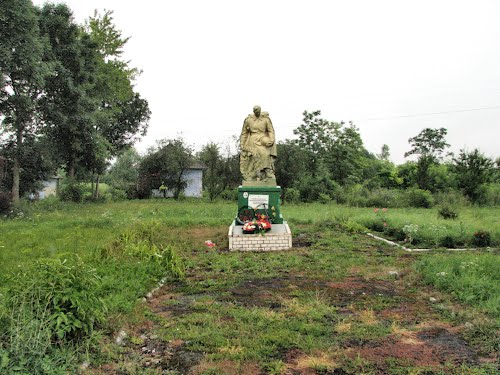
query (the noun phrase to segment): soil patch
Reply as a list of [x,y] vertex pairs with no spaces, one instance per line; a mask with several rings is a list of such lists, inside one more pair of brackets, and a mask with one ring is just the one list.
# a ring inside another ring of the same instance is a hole
[[434,327],[418,332],[411,332],[400,336],[393,335],[381,341],[368,343],[363,345],[358,348],[352,348],[348,349],[349,356],[355,359],[358,355],[374,364],[380,373],[386,373],[392,359],[398,363],[413,366],[427,366],[439,368],[446,364],[477,364],[477,357],[462,338],[446,329],[442,327]]

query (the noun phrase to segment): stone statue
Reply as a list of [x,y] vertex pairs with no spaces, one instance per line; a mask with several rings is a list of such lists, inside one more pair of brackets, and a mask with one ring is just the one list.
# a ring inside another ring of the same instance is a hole
[[240,138],[240,146],[241,150],[240,161],[240,169],[244,180],[242,185],[247,185],[260,186],[258,185],[272,186],[276,185],[274,162],[277,156],[277,150],[275,140],[275,134],[271,120],[267,112],[261,112],[261,106],[254,106],[253,113],[249,115],[245,118]]

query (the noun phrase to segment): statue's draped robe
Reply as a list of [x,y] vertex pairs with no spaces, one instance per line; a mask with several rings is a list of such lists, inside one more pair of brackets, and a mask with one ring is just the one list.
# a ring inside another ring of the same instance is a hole
[[267,115],[262,114],[258,117],[254,114],[250,114],[244,121],[240,139],[241,148],[242,152],[240,162],[240,167],[244,180],[251,181],[264,181],[270,178],[275,178],[274,169],[274,160],[277,155],[277,150],[275,140],[275,134],[271,120]]

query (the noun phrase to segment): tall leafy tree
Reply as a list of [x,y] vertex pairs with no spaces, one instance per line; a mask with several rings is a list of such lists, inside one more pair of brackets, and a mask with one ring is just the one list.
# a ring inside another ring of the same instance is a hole
[[224,168],[224,161],[218,145],[212,142],[211,142],[203,146],[203,147],[197,156],[199,160],[201,160],[207,168],[203,176],[203,187],[208,192],[210,200],[214,200],[225,188],[225,179],[223,178]]
[[99,138],[95,131],[93,114],[96,108],[96,102],[90,94],[94,84],[97,57],[96,46],[91,40],[74,21],[71,10],[64,4],[45,4],[40,13],[40,27],[42,34],[50,40],[51,49],[45,58],[54,65],[55,73],[46,79],[45,94],[43,101],[43,116],[48,126],[46,134],[51,143],[60,164],[64,166],[70,178],[74,178],[77,167],[85,167],[89,162],[89,151],[97,148],[96,144]]
[[123,49],[129,38],[124,38],[113,22],[112,11],[105,11],[102,16],[96,11],[86,24],[86,30],[91,39],[95,43],[99,56],[97,60],[96,79],[92,94],[96,98],[98,105],[95,115],[95,132],[100,135],[98,149],[105,152],[96,153],[93,172],[97,174],[97,182],[106,165],[102,158],[118,155],[123,150],[133,145],[139,136],[146,134],[150,113],[148,102],[133,90],[133,81],[140,73],[138,69],[129,66],[129,62],[122,60]]
[[36,135],[38,122],[35,117],[35,108],[41,95],[44,84],[44,80],[49,71],[49,66],[43,62],[44,48],[44,41],[40,36],[37,14],[31,0],[1,0],[0,6],[0,130],[7,136],[12,152],[12,197],[14,201],[19,200],[21,172],[23,166],[21,161],[25,150],[25,139]]
[[162,185],[164,185],[173,192],[174,197],[176,200],[187,185],[185,178],[186,171],[192,164],[194,160],[192,148],[185,144],[184,140],[180,139],[165,139],[157,142],[156,147],[151,148],[141,161],[139,176],[139,183],[144,196],[149,197],[151,189],[158,188]]
[[431,188],[431,181],[429,171],[431,165],[436,164],[443,158],[445,150],[450,146],[445,139],[447,132],[445,128],[434,129],[428,128],[424,128],[417,136],[413,137],[408,140],[412,148],[404,154],[405,158],[411,155],[419,155],[417,163],[417,183],[421,189],[430,190]]
[[308,168],[312,173],[313,177],[321,171],[328,170],[331,175],[327,177],[341,184],[353,182],[359,177],[359,173],[366,153],[357,127],[351,121],[347,127],[343,121],[339,123],[326,120],[320,117],[321,111],[317,110],[312,112],[304,111],[302,123],[298,128],[294,130],[294,134],[298,136],[297,143],[308,155],[309,164]]
[[458,188],[462,189],[464,194],[474,202],[477,202],[481,197],[480,186],[493,180],[495,170],[493,161],[482,154],[478,149],[474,149],[471,153],[461,149],[459,155],[455,158],[453,158],[453,168],[457,175]]

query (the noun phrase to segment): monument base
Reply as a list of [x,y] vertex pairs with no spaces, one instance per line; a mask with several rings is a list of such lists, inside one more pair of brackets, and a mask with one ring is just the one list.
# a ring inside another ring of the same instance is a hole
[[234,221],[229,228],[228,236],[229,238],[229,251],[277,251],[288,250],[292,248],[292,235],[289,227],[286,221],[282,224],[273,224],[271,230],[263,234],[243,234],[241,225],[237,225]]
[[[240,186],[238,189],[238,213],[242,207],[251,207],[261,213],[263,213],[263,208],[267,209],[267,213],[272,224],[282,224],[284,223],[280,208],[281,192],[281,188],[278,186]],[[237,225],[241,225],[238,222]]]

